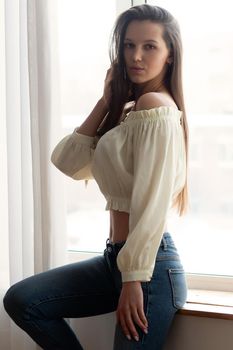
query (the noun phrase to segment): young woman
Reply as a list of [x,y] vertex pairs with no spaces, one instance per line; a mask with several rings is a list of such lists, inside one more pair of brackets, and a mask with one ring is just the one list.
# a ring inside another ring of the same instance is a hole
[[87,179],[94,177],[106,199],[111,221],[109,238],[103,255],[90,260],[54,269],[23,280],[10,288],[4,299],[5,308],[14,321],[32,337],[45,350],[74,350],[83,349],[76,336],[63,318],[83,317],[116,311],[117,321],[114,343],[114,350],[161,350],[169,328],[176,312],[186,301],[186,283],[185,274],[178,253],[171,236],[167,231],[167,216],[171,207],[176,206],[180,215],[184,213],[187,206],[187,156],[188,132],[182,88],[182,47],[178,24],[169,12],[159,7],[143,5],[133,7],[121,14],[116,21],[110,55],[112,64],[106,75],[103,95],[83,124],[59,142],[52,153],[52,161],[59,170],[76,180]]

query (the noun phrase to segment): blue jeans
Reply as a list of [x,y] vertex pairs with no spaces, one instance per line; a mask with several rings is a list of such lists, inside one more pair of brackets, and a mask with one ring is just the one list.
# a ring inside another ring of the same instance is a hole
[[[44,350],[79,350],[83,349],[76,336],[67,323],[63,318],[77,318],[98,315],[115,311],[117,307],[122,285],[121,276],[116,263],[116,257],[123,244],[113,244],[107,242],[104,254],[85,261],[67,265],[35,275],[15,284],[9,289],[4,298],[4,305],[6,310],[15,323],[31,336]],[[141,283],[144,297],[144,309],[148,322],[148,334],[145,334],[138,328],[140,338],[139,342],[127,339],[117,324],[114,341],[114,350],[161,350],[166,339],[167,334],[176,311],[182,307],[186,300],[187,290],[185,274],[176,248],[170,235],[167,231],[163,236],[157,256],[153,275],[151,281]]]

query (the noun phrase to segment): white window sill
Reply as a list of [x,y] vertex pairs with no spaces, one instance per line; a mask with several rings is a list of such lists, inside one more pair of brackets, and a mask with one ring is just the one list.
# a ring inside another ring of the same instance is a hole
[[222,319],[233,320],[233,293],[231,292],[215,291],[205,290],[189,289],[188,294],[187,301],[181,310],[178,311],[178,314],[185,315],[189,315],[199,317],[206,317],[211,318]]

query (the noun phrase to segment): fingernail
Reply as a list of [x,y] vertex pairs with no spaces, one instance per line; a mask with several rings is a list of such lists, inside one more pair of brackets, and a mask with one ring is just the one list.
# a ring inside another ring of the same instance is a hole
[[148,330],[146,329],[144,329],[144,331],[147,335],[148,334]]
[[131,340],[131,339],[130,335],[126,335],[127,339],[130,340]]
[[139,337],[138,336],[134,336],[134,339],[137,341],[139,341]]

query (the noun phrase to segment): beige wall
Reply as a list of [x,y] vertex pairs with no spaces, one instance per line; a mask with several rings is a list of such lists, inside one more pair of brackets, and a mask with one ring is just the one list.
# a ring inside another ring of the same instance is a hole
[[170,331],[167,343],[164,350],[233,350],[233,321],[225,320],[220,320],[209,318],[199,317],[185,316],[177,315],[175,320]]
[[[233,350],[233,321],[194,317],[190,316],[177,315],[170,330],[166,346],[165,346],[164,350]],[[94,350],[98,349],[103,350],[112,350],[112,341],[114,333],[115,314],[109,314],[107,315],[79,320],[73,320],[72,325],[82,344],[85,350]]]

